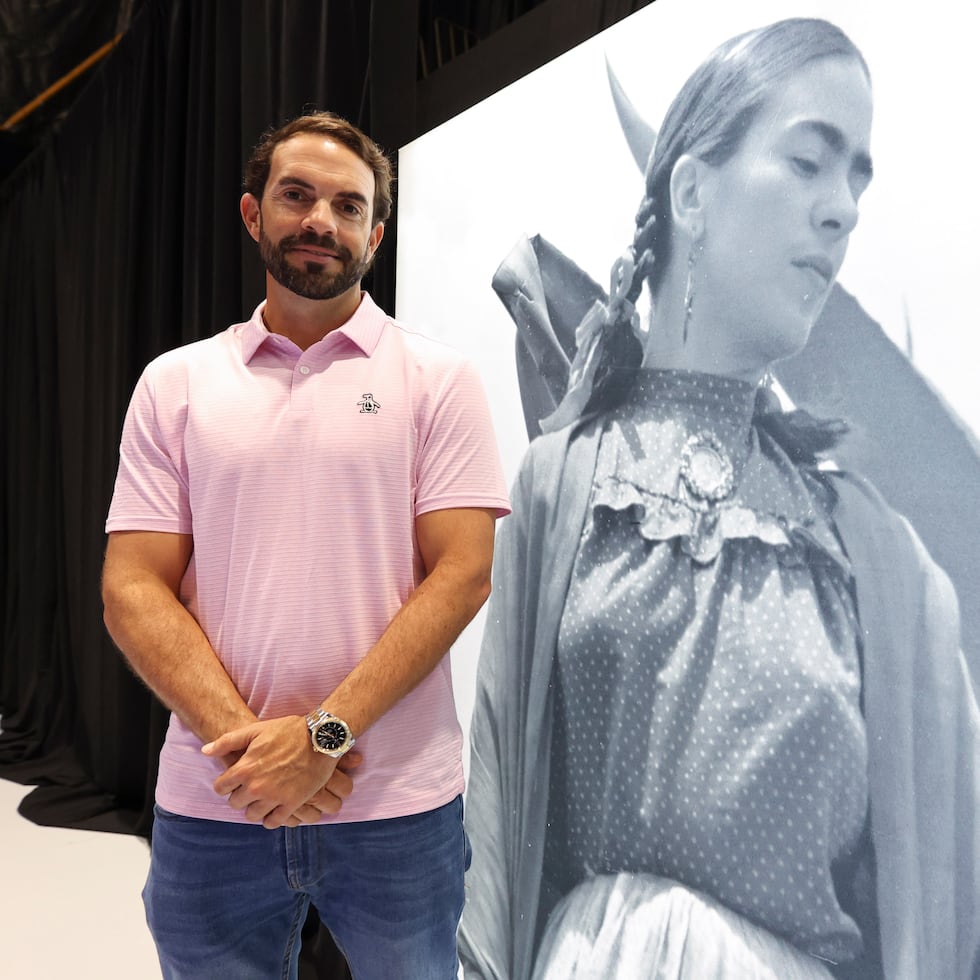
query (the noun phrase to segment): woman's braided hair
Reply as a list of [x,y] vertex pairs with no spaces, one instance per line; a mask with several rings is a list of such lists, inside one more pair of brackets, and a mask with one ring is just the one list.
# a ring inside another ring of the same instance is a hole
[[635,304],[641,293],[643,284],[652,276],[655,263],[656,216],[653,199],[645,195],[637,214],[633,241],[625,254],[614,267],[612,288],[603,331],[602,346],[593,382],[593,390],[585,411],[595,408],[610,407],[620,401],[629,387],[628,383],[613,384],[613,379],[618,378],[622,382],[631,377],[639,367],[643,356],[642,344],[638,335]]
[[688,152],[713,165],[721,165],[737,151],[756,116],[778,82],[814,59],[836,56],[856,58],[870,79],[866,64],[859,50],[839,28],[821,19],[790,18],[732,38],[716,49],[685,83],[667,111],[645,174],[645,192],[636,216],[633,242],[613,267],[612,283],[592,390],[584,410],[588,413],[613,407],[624,399],[642,362],[643,350],[637,331],[635,306],[645,281],[654,300],[671,257],[671,211],[669,185],[675,162]]

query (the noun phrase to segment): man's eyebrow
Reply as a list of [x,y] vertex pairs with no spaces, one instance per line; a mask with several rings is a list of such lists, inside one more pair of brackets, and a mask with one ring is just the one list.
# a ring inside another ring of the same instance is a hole
[[[843,133],[838,127],[821,120],[805,120],[800,125],[804,128],[814,132],[824,140],[831,150],[839,154],[845,154],[847,147],[847,141]],[[862,151],[858,151],[854,156],[853,162],[855,170],[870,180],[873,175],[873,164],[870,155]]]
[[299,186],[309,190],[315,189],[313,184],[300,177],[286,174],[277,179],[276,186],[279,187],[289,185]]
[[[289,185],[300,187],[312,191],[316,190],[315,185],[301,177],[287,174],[285,174],[276,181],[276,187],[291,186]],[[355,190],[347,190],[334,195],[338,198],[359,203],[367,206],[369,202],[365,195]]]
[[357,191],[349,190],[337,194],[336,197],[358,203],[367,206],[369,202],[366,196]]

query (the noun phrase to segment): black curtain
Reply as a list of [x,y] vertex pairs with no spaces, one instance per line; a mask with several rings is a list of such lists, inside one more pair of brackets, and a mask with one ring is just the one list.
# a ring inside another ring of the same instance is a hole
[[[366,87],[369,5],[356,1],[251,0],[224,4],[178,0],[146,4],[124,40],[89,83],[57,131],[0,186],[0,266],[6,339],[3,363],[3,647],[0,668],[0,777],[38,785],[21,810],[36,822],[109,830],[147,832],[148,805],[165,715],[124,666],[102,629],[99,579],[104,542],[102,527],[111,492],[123,413],[139,371],[158,352],[214,333],[247,316],[262,296],[264,280],[257,255],[236,214],[243,161],[263,130],[312,106],[330,108],[357,122],[369,109]],[[381,305],[391,308],[391,283],[368,283]]]
[[[23,802],[21,812],[36,823],[149,834],[155,769],[167,715],[124,665],[102,628],[99,589],[104,519],[112,490],[122,418],[141,367],[163,350],[212,334],[248,316],[263,294],[264,279],[257,255],[237,216],[243,161],[263,130],[312,106],[331,109],[366,127],[370,4],[357,0],[244,0],[232,3],[147,0],[123,41],[96,71],[59,127],[0,187],[0,276],[5,342],[0,372],[3,407],[0,545],[2,549],[3,641],[0,665],[0,777],[38,786]],[[392,307],[393,277],[379,270],[367,284],[382,307]],[[323,965],[336,955],[323,940],[319,976],[344,976]]]

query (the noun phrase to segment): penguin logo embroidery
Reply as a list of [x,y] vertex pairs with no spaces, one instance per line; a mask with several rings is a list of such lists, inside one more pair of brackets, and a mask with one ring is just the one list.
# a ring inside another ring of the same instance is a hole
[[373,393],[363,393],[362,400],[358,402],[361,414],[378,414],[381,405],[374,398]]

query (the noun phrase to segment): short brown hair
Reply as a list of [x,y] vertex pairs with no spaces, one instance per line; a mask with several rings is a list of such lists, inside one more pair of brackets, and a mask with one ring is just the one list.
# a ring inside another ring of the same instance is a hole
[[277,146],[295,136],[308,133],[326,136],[351,149],[374,173],[375,189],[372,213],[372,224],[384,223],[392,212],[392,171],[390,162],[380,147],[365,134],[342,117],[326,111],[319,111],[300,116],[280,127],[267,130],[256,145],[244,168],[243,189],[261,201],[271,169],[272,156]]

